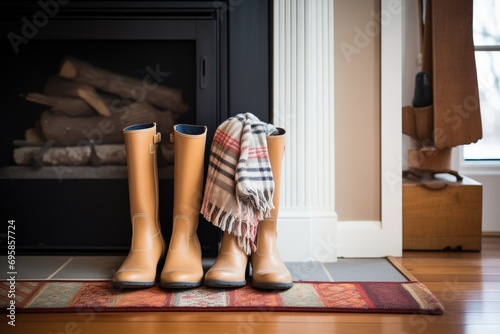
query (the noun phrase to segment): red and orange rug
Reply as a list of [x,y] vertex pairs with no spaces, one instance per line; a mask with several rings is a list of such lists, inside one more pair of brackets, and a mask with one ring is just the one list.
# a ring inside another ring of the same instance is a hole
[[109,282],[41,281],[17,281],[15,289],[15,296],[8,294],[11,289],[7,281],[0,284],[0,308],[4,313],[14,299],[17,312],[102,312],[125,311],[284,311],[327,312],[391,313],[443,315],[443,306],[433,294],[422,284],[418,282],[296,282],[293,288],[285,291],[259,291],[247,286],[239,289],[227,290],[202,287],[194,289],[177,291],[160,289],[158,285],[148,289],[115,291]]

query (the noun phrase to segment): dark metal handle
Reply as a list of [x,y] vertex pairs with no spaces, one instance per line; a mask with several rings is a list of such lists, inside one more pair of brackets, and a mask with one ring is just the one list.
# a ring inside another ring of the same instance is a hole
[[200,60],[200,87],[203,89],[207,88],[207,76],[206,74],[207,58],[206,56],[202,56]]

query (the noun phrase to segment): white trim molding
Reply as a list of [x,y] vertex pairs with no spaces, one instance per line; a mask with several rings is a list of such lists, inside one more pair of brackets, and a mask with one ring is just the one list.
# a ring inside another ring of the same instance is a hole
[[401,86],[402,76],[402,0],[381,0],[380,22],[381,42],[381,157],[381,221],[338,222],[338,257],[369,257],[402,256],[402,142],[401,138],[402,132],[402,90]]
[[500,223],[498,218],[500,215],[500,208],[498,205],[498,200],[500,193],[500,161],[465,161],[463,158],[463,146],[453,148],[452,153],[452,169],[456,170],[463,176],[467,176],[481,183],[483,192],[482,217],[482,230],[484,235],[493,235],[500,232]]
[[452,149],[452,169],[456,170],[468,176],[500,176],[500,161],[496,160],[490,161],[468,161],[464,159],[463,146],[459,146]]
[[339,257],[377,257],[402,255],[402,194],[401,119],[402,97],[401,87],[402,73],[402,43],[401,0],[381,0],[381,176],[381,221],[339,222],[335,209],[334,124],[334,0],[274,0],[273,86],[274,94],[273,116],[275,125],[287,129],[287,145],[283,169],[278,230],[278,245],[283,261],[310,261],[333,262]]
[[334,89],[333,0],[274,0],[274,7],[273,83],[274,93],[273,117],[275,125],[287,129],[287,146],[284,160],[281,198],[278,229],[279,233],[278,244],[282,258],[286,261],[313,261],[331,262],[336,261],[336,228],[334,164]]

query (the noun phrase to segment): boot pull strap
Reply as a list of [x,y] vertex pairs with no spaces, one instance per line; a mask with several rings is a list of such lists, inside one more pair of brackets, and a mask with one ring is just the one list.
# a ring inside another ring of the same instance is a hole
[[154,154],[156,151],[156,144],[160,142],[161,140],[161,133],[159,132],[154,135],[153,136],[153,143],[150,143],[149,149],[149,153],[152,154]]
[[160,142],[161,142],[161,132],[156,133],[153,137],[153,143],[156,144]]

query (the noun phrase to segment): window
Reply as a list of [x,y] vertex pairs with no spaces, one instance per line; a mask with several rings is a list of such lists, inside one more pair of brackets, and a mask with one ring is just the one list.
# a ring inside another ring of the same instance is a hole
[[483,132],[483,138],[476,143],[463,146],[463,158],[467,161],[495,161],[500,162],[500,25],[497,20],[500,16],[500,1],[492,0],[474,0],[473,17],[473,35],[474,41],[480,100]]

